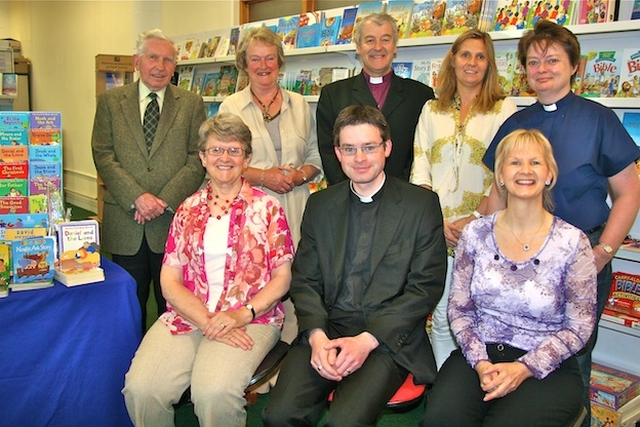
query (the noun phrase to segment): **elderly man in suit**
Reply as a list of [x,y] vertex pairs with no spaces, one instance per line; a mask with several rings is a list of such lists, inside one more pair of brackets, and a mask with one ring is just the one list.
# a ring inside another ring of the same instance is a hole
[[202,97],[169,84],[176,66],[176,50],[174,44],[159,30],[151,30],[138,36],[134,64],[141,78],[135,83],[106,91],[98,99],[92,137],[92,149],[95,166],[106,187],[102,227],[102,249],[112,254],[112,260],[127,270],[136,279],[138,297],[142,310],[142,330],[145,331],[146,305],[152,280],[159,315],[166,310],[166,303],[160,291],[160,269],[168,230],[174,211],[183,200],[197,190],[204,178],[204,170],[198,156],[198,130],[206,115]]
[[388,400],[411,372],[419,383],[432,383],[436,373],[435,361],[425,328],[426,319],[442,295],[446,271],[446,247],[439,201],[435,193],[390,176],[384,172],[385,161],[392,151],[389,128],[381,112],[369,106],[349,106],[340,113],[334,127],[335,152],[349,180],[312,195],[308,201],[302,224],[302,236],[293,266],[293,277],[290,290],[300,327],[300,333],[286,357],[263,418],[267,426],[313,426],[322,415],[329,393],[336,390],[326,426],[373,426]]
[[355,35],[356,51],[362,62],[363,69],[360,74],[351,78],[335,82],[322,88],[317,107],[317,132],[319,149],[327,182],[331,185],[347,179],[342,170],[333,148],[332,135],[333,125],[338,114],[348,105],[365,105],[378,108],[383,114],[391,130],[391,139],[393,143],[393,150],[386,163],[385,170],[387,174],[408,181],[413,160],[414,133],[422,108],[427,101],[434,98],[434,91],[429,87],[417,81],[400,77],[394,74],[392,66],[397,50],[398,33],[395,19],[387,14],[371,14],[358,23]]

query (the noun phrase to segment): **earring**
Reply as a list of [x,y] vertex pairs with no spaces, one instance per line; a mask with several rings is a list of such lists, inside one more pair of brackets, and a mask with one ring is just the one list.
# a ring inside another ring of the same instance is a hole
[[499,181],[499,186],[503,187],[505,185],[503,181]]
[[545,180],[545,185],[548,186],[552,183],[550,182],[552,181],[548,180],[546,182]]

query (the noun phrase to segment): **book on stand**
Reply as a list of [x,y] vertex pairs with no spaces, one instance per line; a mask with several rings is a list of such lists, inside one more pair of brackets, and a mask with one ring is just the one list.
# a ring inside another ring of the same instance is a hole
[[191,89],[191,91],[199,95],[202,95],[203,88],[205,76],[205,72],[200,72],[196,70],[194,73],[193,81]]
[[55,254],[55,247],[54,238],[50,236],[45,236],[14,241],[11,243],[12,273],[12,282],[10,286],[12,291],[17,291],[35,289],[53,286]]
[[220,72],[211,72],[206,74],[204,80],[203,85],[202,96],[217,96],[217,88],[220,77]]
[[229,47],[227,53],[227,55],[231,55],[235,56],[238,47],[240,32],[240,27],[234,27],[230,29],[229,43]]
[[11,246],[10,242],[0,241],[0,297],[4,297],[8,296],[9,292],[9,288],[11,277]]
[[229,50],[230,44],[230,39],[229,37],[221,36],[215,53],[214,54],[215,57],[219,57],[226,56]]
[[481,10],[482,0],[446,0],[446,6],[443,19],[443,26],[442,35],[458,35],[468,30],[478,26]]
[[292,15],[285,17],[279,18],[276,34],[279,36],[283,43],[285,49],[292,49],[296,47],[296,42],[299,20],[299,15]]
[[640,319],[640,275],[616,271],[613,274],[613,278],[608,298],[606,304],[606,308],[630,316]]
[[440,35],[442,30],[442,21],[446,5],[446,0],[416,0],[413,7],[410,25],[409,37],[414,38],[436,36]]
[[[628,111],[624,112],[622,121],[623,125],[629,134],[636,144],[636,145],[640,146],[640,112],[634,112]],[[640,244],[637,244],[636,247],[639,252],[640,250]],[[637,242],[640,243],[640,241]]]
[[407,37],[408,33],[413,6],[413,0],[389,0],[386,7],[386,13],[393,17],[396,23],[398,31],[398,38],[402,39]]
[[336,42],[338,45],[351,43],[355,28],[356,16],[358,12],[358,6],[344,9],[340,25],[340,30],[337,37]]
[[613,97],[617,91],[617,87],[621,74],[622,56],[621,52],[609,50],[607,51],[599,51],[589,52],[587,56],[581,96],[588,97]]
[[64,222],[57,225],[58,247],[59,255],[55,270],[55,279],[68,286],[72,286],[105,280],[104,272],[100,266],[101,262],[99,244],[99,226],[96,220],[84,220],[80,221]]
[[177,86],[190,92],[195,70],[195,67],[191,66],[184,66],[180,68]]
[[216,53],[217,47],[220,41],[220,36],[215,36],[210,39],[210,40],[206,49],[205,50],[205,57],[209,58],[214,57],[215,53]]
[[237,83],[238,71],[235,65],[224,65],[220,67],[220,79],[218,85],[218,96],[227,96],[232,94],[235,92]]
[[339,31],[340,31],[343,8],[334,8],[322,12],[322,20],[321,24],[319,45],[322,46],[335,45],[337,41]]
[[380,13],[384,12],[385,8],[385,4],[381,1],[364,1],[358,4],[358,8],[357,15],[356,13],[355,27],[367,16],[374,13]]
[[431,82],[431,60],[416,60],[413,64],[413,68],[411,74],[411,79],[418,81],[426,85],[430,86]]
[[499,84],[503,89],[506,95],[511,95],[513,77],[516,59],[516,52],[512,51],[507,52],[496,52],[495,55],[496,67],[498,75],[498,80]]
[[411,78],[412,71],[413,67],[413,62],[392,62],[391,66],[396,76],[404,78]]
[[316,47],[320,45],[320,37],[322,22],[321,13],[317,12],[307,12],[299,15],[298,23],[299,25],[297,32],[296,44],[296,48]]
[[620,81],[619,88],[615,96],[618,97],[628,97],[635,98],[640,97],[640,47],[636,48],[630,49],[624,49],[622,53],[622,61],[620,73]]

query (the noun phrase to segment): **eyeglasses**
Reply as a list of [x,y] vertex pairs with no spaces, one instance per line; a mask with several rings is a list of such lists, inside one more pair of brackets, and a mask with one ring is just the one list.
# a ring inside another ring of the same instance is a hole
[[211,156],[218,157],[222,156],[226,151],[230,157],[240,157],[244,155],[245,150],[241,148],[233,147],[228,148],[216,147],[212,147],[204,150],[203,151]]
[[380,143],[376,144],[367,144],[361,147],[348,146],[342,147],[338,147],[338,148],[344,156],[355,156],[359,148],[363,154],[368,155],[374,154],[379,152],[380,148],[385,144],[385,140]]

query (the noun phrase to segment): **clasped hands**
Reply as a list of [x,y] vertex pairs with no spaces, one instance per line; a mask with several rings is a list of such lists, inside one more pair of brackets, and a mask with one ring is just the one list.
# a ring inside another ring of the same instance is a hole
[[356,336],[350,337],[343,337],[332,340],[328,338],[323,330],[319,329],[314,329],[309,336],[309,343],[311,347],[311,357],[310,364],[317,371],[319,375],[328,380],[339,382],[345,377],[351,374],[360,368],[364,363],[369,355],[379,344],[376,338],[368,332],[364,332]]
[[484,360],[477,363],[475,369],[479,377],[482,390],[486,392],[483,401],[487,402],[494,399],[503,397],[517,389],[524,380],[534,375],[525,364],[518,361],[512,362],[499,363],[495,364],[489,361]]
[[163,200],[150,193],[142,193],[134,202],[135,211],[134,214],[134,219],[138,224],[142,225],[162,215],[168,207],[168,204]]
[[201,329],[203,334],[207,339],[216,341],[238,348],[245,350],[251,350],[253,346],[253,341],[246,331],[246,320],[243,318],[248,310],[242,308],[240,309],[212,313],[212,312],[207,313],[208,318],[205,324]]
[[295,187],[304,183],[303,172],[291,166],[282,166],[263,170],[262,185],[275,192],[280,194],[284,194],[292,191]]

